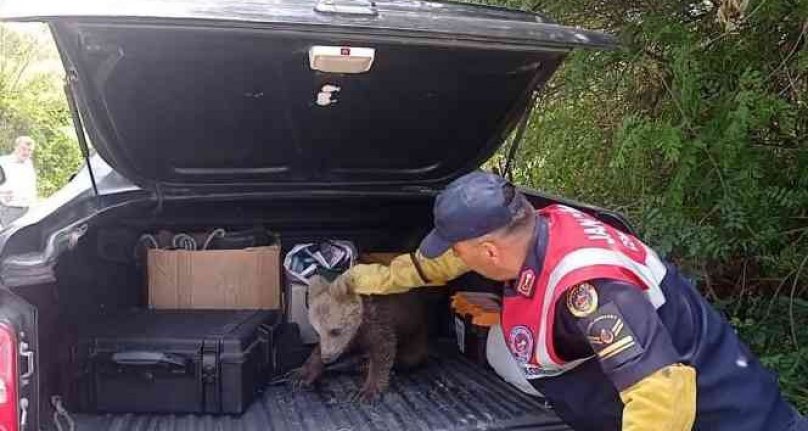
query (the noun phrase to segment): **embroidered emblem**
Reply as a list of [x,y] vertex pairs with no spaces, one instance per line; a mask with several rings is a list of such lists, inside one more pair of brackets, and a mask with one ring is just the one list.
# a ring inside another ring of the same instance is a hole
[[530,330],[530,329],[525,326],[516,326],[511,329],[509,336],[509,347],[515,359],[521,364],[527,363],[531,358],[533,350],[533,335]]
[[578,326],[584,329],[590,344],[600,360],[610,359],[622,363],[638,356],[645,350],[637,343],[639,342],[630,328],[626,326],[618,308],[612,303],[607,303],[602,306],[594,316],[590,316],[585,327],[583,320]]
[[535,275],[534,271],[531,269],[527,269],[521,272],[519,281],[516,289],[519,294],[529,298],[532,297],[534,289]]
[[567,306],[570,312],[576,317],[585,317],[592,313],[597,309],[598,303],[598,297],[594,286],[588,283],[582,283],[572,288],[567,297]]
[[590,323],[586,330],[590,343],[597,346],[604,346],[612,343],[621,333],[624,327],[624,324],[621,318],[613,314],[600,315]]

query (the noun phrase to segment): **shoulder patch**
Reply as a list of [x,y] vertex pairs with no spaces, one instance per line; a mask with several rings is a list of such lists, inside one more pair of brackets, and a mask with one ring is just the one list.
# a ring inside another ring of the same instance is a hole
[[575,286],[568,292],[566,303],[569,310],[574,317],[585,317],[593,313],[598,307],[598,297],[597,292],[593,285],[586,283],[582,283]]
[[600,361],[609,361],[614,364],[621,364],[641,355],[644,350],[632,330],[625,323],[619,309],[612,303],[607,303],[598,309],[596,314],[579,323],[595,353]]

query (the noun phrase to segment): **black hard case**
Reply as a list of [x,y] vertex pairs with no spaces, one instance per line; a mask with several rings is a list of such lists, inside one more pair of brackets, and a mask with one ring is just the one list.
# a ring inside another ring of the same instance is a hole
[[276,311],[178,310],[146,310],[119,314],[96,321],[82,336],[80,347],[84,354],[84,369],[80,392],[83,410],[100,412],[241,414],[263,388],[274,371],[273,339],[275,330],[280,323],[280,314]]

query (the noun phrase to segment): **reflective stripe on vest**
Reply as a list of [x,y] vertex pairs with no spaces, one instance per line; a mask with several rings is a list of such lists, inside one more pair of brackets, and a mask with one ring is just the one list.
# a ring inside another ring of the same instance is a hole
[[[616,251],[598,248],[585,248],[576,250],[564,256],[554,268],[550,274],[541,311],[541,322],[545,323],[555,315],[550,316],[551,305],[557,300],[560,288],[562,292],[579,283],[568,283],[563,285],[559,282],[575,271],[601,265],[605,266],[618,267],[628,270],[645,284],[647,297],[656,310],[665,303],[665,297],[661,290],[660,285],[666,273],[666,268],[653,250],[644,245],[646,253],[645,265],[639,263]],[[552,335],[548,338],[547,330],[549,325],[541,323],[536,343],[536,353],[538,361],[546,369],[556,368],[561,369],[569,369],[580,364],[583,360],[577,361],[573,363],[563,364],[552,358],[549,352],[549,347],[552,342]]]

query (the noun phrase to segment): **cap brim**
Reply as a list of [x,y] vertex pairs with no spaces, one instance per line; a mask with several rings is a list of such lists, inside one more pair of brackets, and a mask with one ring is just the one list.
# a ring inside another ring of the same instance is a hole
[[439,236],[437,232],[433,229],[422,241],[419,248],[419,252],[425,257],[431,259],[436,258],[442,255],[451,248],[453,244]]

